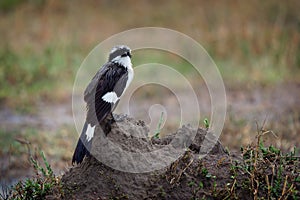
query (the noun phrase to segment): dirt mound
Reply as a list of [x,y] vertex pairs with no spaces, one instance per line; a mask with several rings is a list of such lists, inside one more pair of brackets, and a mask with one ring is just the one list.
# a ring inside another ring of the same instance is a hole
[[[106,137],[102,130],[98,129],[93,142],[93,157],[86,158],[82,164],[74,167],[62,177],[65,199],[190,199],[200,197],[204,197],[208,198],[216,196],[220,197],[228,195],[224,189],[224,185],[233,181],[230,177],[230,165],[232,161],[218,141],[207,156],[203,157],[209,147],[215,140],[212,134],[203,129],[195,130],[188,126],[184,126],[172,134],[161,139],[149,139],[148,135],[148,130],[143,121],[139,121],[123,116],[116,116],[116,122],[112,126],[104,129],[110,133]],[[154,172],[147,169],[156,169]],[[98,162],[99,159],[106,162]],[[155,155],[150,153],[155,151]]]

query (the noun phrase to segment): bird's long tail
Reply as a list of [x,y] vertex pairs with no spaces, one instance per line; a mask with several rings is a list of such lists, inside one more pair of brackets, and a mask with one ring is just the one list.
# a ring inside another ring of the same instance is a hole
[[94,133],[94,129],[92,128],[85,122],[82,132],[79,139],[75,150],[73,156],[72,160],[72,164],[76,163],[78,164],[82,162],[85,156],[89,156],[91,148],[93,135]]

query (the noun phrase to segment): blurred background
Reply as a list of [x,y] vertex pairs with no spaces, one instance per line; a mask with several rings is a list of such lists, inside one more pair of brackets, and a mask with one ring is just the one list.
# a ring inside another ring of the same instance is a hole
[[[0,0],[0,131],[0,174],[2,182],[12,183],[31,174],[29,156],[43,151],[57,174],[60,174],[70,166],[70,160],[78,138],[72,116],[72,88],[77,70],[85,57],[98,43],[112,35],[133,28],[151,26],[170,28],[186,34],[198,41],[208,52],[219,68],[225,83],[228,105],[226,121],[220,140],[229,149],[238,151],[240,146],[250,144],[255,139],[257,124],[267,130],[272,130],[277,137],[270,135],[270,143],[287,151],[300,144],[300,15],[299,11],[300,1],[295,0],[281,1],[190,1],[145,1],[111,1],[89,0],[85,1],[31,0]],[[147,53],[148,59],[144,57],[146,53],[137,52],[132,64],[137,65],[140,60],[147,59],[160,63],[165,59],[154,53]],[[144,105],[154,95],[153,90],[149,88],[139,95]],[[184,61],[175,59],[178,70],[186,74],[192,74]],[[205,84],[195,80],[193,84],[206,91]],[[209,102],[206,95],[201,104],[204,111]],[[159,95],[168,93],[163,91]],[[204,125],[201,118],[200,124]]]

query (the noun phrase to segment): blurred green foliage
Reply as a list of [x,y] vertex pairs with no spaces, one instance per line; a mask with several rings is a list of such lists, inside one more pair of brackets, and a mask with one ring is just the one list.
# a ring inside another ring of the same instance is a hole
[[56,93],[57,91],[55,88],[63,87],[64,83],[69,86],[77,67],[80,65],[80,59],[76,59],[76,57],[70,57],[66,50],[60,48],[48,47],[40,53],[35,53],[29,50],[21,54],[13,51],[7,48],[2,50],[0,53],[0,83],[1,87],[0,94],[0,101],[5,101],[12,106],[16,105],[21,107],[21,109],[31,105],[33,103],[43,99],[52,100],[58,97]]
[[7,11],[11,10],[17,6],[23,1],[20,0],[1,0],[0,3],[0,9],[3,11]]
[[31,3],[32,5],[39,6],[43,6],[41,5],[45,4],[46,0],[1,0],[0,3],[0,10],[5,12],[9,12],[13,10],[19,6],[21,6],[22,3]]
[[[59,100],[62,92],[71,93],[70,87],[72,86],[74,76],[83,59],[92,48],[106,38],[118,32],[137,27],[150,26],[157,26],[171,28],[189,35],[203,45],[217,65],[225,81],[227,86],[254,85],[270,85],[286,81],[298,81],[300,72],[300,15],[297,9],[300,5],[300,1],[262,1],[255,0],[250,3],[239,1],[221,1],[217,2],[187,0],[186,2],[180,1],[152,1],[151,3],[144,1],[137,2],[130,0],[125,4],[120,1],[92,1],[84,2],[77,0],[71,1],[27,0],[3,0],[0,4],[0,9],[9,12],[0,13],[0,33],[4,41],[0,45],[0,103],[14,107],[27,107],[41,100]],[[171,65],[177,70],[183,73],[193,74],[193,69],[188,62],[164,52],[151,52],[144,50],[135,54],[132,60],[135,66],[148,61]]]

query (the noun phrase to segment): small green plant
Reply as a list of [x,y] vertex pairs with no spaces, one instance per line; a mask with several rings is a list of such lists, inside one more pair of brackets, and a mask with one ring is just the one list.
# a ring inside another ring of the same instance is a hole
[[160,197],[163,197],[163,199],[166,195],[167,194],[162,186],[159,187],[160,193],[159,192]]
[[215,179],[212,186],[212,193],[214,197],[217,197],[218,196],[217,187],[217,183]]
[[52,169],[45,156],[43,152],[40,152],[40,156],[42,157],[44,166],[46,167],[42,167],[37,160],[31,157],[30,160],[36,172],[36,177],[22,181],[19,182],[13,187],[12,192],[12,197],[11,199],[21,200],[22,199],[44,199],[46,195],[50,193],[51,190],[55,187],[60,190],[60,196],[62,193],[61,187],[59,179],[55,176]]
[[206,117],[203,121],[206,129],[208,129],[210,125],[209,122],[207,118]]
[[208,174],[208,169],[204,167],[201,169],[201,173],[204,177],[205,176]]
[[189,187],[192,187],[196,184],[195,183],[194,181],[190,181],[188,184]]
[[41,158],[42,156],[43,162],[46,168],[44,168],[39,164],[37,160],[36,160],[32,157],[30,157],[30,161],[32,162],[34,168],[37,172],[38,173],[43,173],[41,174],[45,177],[53,177],[53,171],[50,166],[50,165],[46,159],[46,158],[43,152],[41,150],[40,154]]
[[243,168],[240,168],[249,176],[249,180],[243,187],[248,188],[252,193],[254,199],[258,199],[263,197],[262,194],[266,194],[267,199],[286,199],[297,195],[299,191],[297,191],[296,186],[296,177],[300,177],[297,171],[297,166],[299,166],[299,158],[295,157],[294,151],[284,156],[280,150],[272,145],[265,147],[261,139],[264,135],[268,133],[272,133],[272,131],[266,131],[262,128],[258,129],[257,138],[256,144],[245,148],[241,148],[243,156],[244,164]]
[[198,186],[194,181],[190,181],[188,184],[189,187],[193,188],[192,192],[193,196],[191,199],[193,200],[197,200],[199,199],[198,197],[198,193],[202,188],[203,190],[204,186],[203,182],[200,181],[198,184]]
[[204,187],[204,185],[202,181],[200,181],[198,185],[199,190],[200,189],[203,189]]
[[201,170],[201,173],[204,177],[209,178],[216,178],[216,176],[215,176],[210,173],[209,173],[207,168],[203,167]]
[[160,136],[162,123],[164,118],[163,119],[164,115],[163,117],[164,113],[162,111],[161,114],[157,127],[157,128],[154,133],[153,138],[158,139]]
[[208,178],[213,178],[212,174],[211,173],[207,173],[205,177]]

